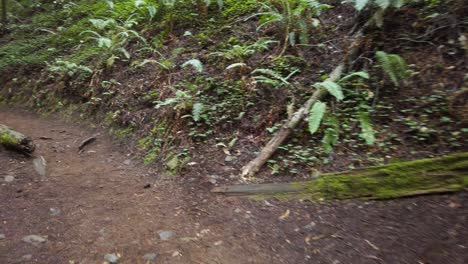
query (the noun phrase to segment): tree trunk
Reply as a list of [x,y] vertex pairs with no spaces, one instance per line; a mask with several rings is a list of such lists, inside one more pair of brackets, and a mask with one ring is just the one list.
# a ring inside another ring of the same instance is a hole
[[28,137],[18,132],[13,130],[5,125],[0,124],[0,144],[7,148],[26,154],[30,154],[35,151],[35,146],[32,140]]
[[324,174],[315,180],[303,182],[270,184],[263,184],[228,186],[215,187],[211,192],[229,195],[255,195],[261,197],[297,198],[315,200],[329,200],[358,198],[363,199],[387,199],[437,193],[452,192],[462,190],[468,187],[468,152],[435,158],[431,158],[372,167],[350,171]]

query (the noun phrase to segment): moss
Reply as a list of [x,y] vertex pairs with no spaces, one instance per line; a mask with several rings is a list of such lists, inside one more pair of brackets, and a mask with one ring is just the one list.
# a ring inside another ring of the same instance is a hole
[[259,1],[253,0],[247,0],[243,1],[233,0],[225,0],[224,3],[224,8],[222,14],[223,18],[232,20],[235,19],[240,16],[244,15],[249,14],[257,10],[258,2]]
[[159,148],[153,148],[145,155],[144,159],[144,163],[145,165],[149,165],[153,163],[157,158],[160,150]]
[[14,146],[19,144],[20,142],[19,140],[11,135],[7,132],[4,132],[0,133],[0,145],[9,146]]
[[262,197],[289,198],[291,199],[328,200],[358,198],[363,199],[387,199],[418,194],[456,191],[468,187],[468,153],[459,153],[443,157],[431,159],[426,159],[372,167],[364,169],[339,173],[324,174],[316,180],[308,182],[291,183],[291,186],[298,191],[295,193],[278,193],[259,196],[257,194],[256,199]]
[[172,152],[167,155],[166,154],[165,163],[166,173],[170,175],[176,175],[190,160],[190,158],[185,152],[177,153]]
[[135,131],[135,127],[133,126],[128,126],[130,127],[122,128],[111,128],[110,133],[118,139],[121,140],[127,139],[134,135]]

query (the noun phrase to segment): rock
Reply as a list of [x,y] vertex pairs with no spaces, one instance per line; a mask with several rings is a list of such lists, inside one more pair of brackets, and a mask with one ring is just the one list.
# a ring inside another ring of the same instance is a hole
[[60,214],[61,210],[58,208],[50,208],[50,215],[52,216],[56,216]]
[[22,238],[23,243],[24,242],[34,244],[38,244],[43,243],[47,241],[47,239],[41,236],[35,235],[29,235]]
[[118,255],[114,253],[110,254],[106,254],[104,257],[104,260],[111,264],[114,264],[118,263],[119,259],[120,259],[119,255]]
[[235,160],[236,158],[237,157],[233,156],[228,155],[227,157],[226,155],[225,162],[230,162]]
[[131,163],[131,160],[129,159],[128,159],[123,162],[125,166],[126,164],[128,167]]
[[170,239],[174,236],[174,232],[169,230],[162,230],[158,232],[158,234],[161,240],[165,241]]
[[33,256],[30,254],[26,254],[28,255],[24,255],[20,258],[22,258],[22,260],[26,260],[27,261],[31,260]]
[[144,260],[148,262],[152,262],[156,261],[156,259],[158,255],[157,253],[148,253],[144,255],[143,258]]
[[0,234],[0,240],[4,240],[6,237],[4,234]]
[[304,227],[305,229],[309,229],[309,230],[316,226],[316,223],[312,221],[313,222],[311,222],[305,226]]
[[33,161],[33,166],[36,172],[43,178],[45,178],[47,173],[46,170],[47,167],[47,163],[43,156],[37,156]]
[[8,175],[4,177],[4,181],[8,183],[10,183],[14,181],[15,179],[15,177],[10,175]]

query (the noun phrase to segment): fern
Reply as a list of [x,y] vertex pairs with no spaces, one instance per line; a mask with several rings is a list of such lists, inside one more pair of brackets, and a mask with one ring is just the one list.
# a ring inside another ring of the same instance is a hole
[[361,130],[360,137],[365,140],[366,144],[368,145],[372,145],[376,142],[375,136],[375,132],[372,125],[370,117],[368,112],[360,112],[359,115],[359,120],[361,128]]
[[291,86],[291,84],[288,80],[296,73],[300,70],[296,70],[292,72],[287,76],[285,77],[281,76],[281,74],[273,70],[269,69],[264,69],[260,68],[262,69],[257,69],[252,72],[253,74],[258,73],[262,75],[257,75],[253,77],[256,82],[263,83],[270,85],[275,88],[278,88],[286,85],[287,86]]
[[352,0],[356,9],[356,10],[361,11],[367,6],[372,5],[378,6],[381,10],[384,10],[391,7],[394,8],[400,8],[409,1],[407,0]]
[[369,75],[368,73],[363,71],[358,71],[360,72],[353,72],[341,78],[338,82],[339,83],[344,83],[350,79],[354,78],[355,77],[359,77],[365,79],[369,79]]
[[325,81],[318,83],[314,84],[313,86],[320,89],[320,88],[324,88],[331,94],[339,101],[343,100],[344,98],[342,87],[337,83],[329,80],[325,80]]
[[196,103],[193,105],[192,112],[192,117],[195,122],[197,122],[199,121],[204,110],[204,105],[201,103]]
[[308,125],[309,131],[312,135],[313,134],[317,131],[319,127],[326,110],[326,104],[322,102],[318,101],[313,105],[313,106],[309,114]]
[[192,67],[199,73],[203,72],[203,65],[200,60],[196,59],[191,59],[182,64],[183,69],[184,68],[188,66],[190,66]]
[[382,69],[389,77],[393,83],[397,86],[399,86],[401,81],[405,80],[410,76],[410,72],[408,66],[403,58],[398,55],[394,54],[389,54],[385,52],[381,51],[377,51],[376,56],[378,63]]
[[262,8],[262,12],[255,14],[247,19],[257,16],[260,16],[258,23],[257,31],[268,26],[273,25],[279,28],[283,35],[283,53],[288,45],[294,46],[296,43],[296,38],[298,37],[302,44],[306,44],[310,35],[310,26],[316,27],[319,25],[319,21],[316,17],[320,16],[322,10],[331,8],[331,5],[322,4],[315,0],[280,0],[276,1],[269,1],[266,3],[261,3]]
[[326,153],[331,153],[333,150],[333,146],[337,144],[339,139],[340,127],[338,121],[335,117],[331,116],[326,119],[324,123],[329,126],[325,131],[324,137],[322,138],[322,142],[324,149]]

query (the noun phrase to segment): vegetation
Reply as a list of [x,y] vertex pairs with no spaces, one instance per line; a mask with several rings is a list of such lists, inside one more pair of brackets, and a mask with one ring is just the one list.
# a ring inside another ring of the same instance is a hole
[[[466,55],[466,34],[462,29],[467,22],[463,12],[463,1],[406,1],[360,0],[344,1],[286,0],[206,1],[196,0],[44,1],[19,0],[8,1],[8,9],[3,5],[2,12],[7,12],[9,24],[2,20],[0,44],[0,102],[33,106],[45,113],[60,111],[78,112],[83,116],[98,116],[121,140],[136,139],[147,164],[162,163],[165,171],[182,173],[184,165],[197,158],[196,153],[216,153],[220,156],[234,157],[238,152],[248,157],[277,132],[315,95],[320,94],[299,119],[277,151],[267,162],[270,174],[286,174],[308,178],[318,170],[344,169],[384,163],[396,158],[410,159],[466,150],[466,129],[459,113],[467,107],[464,97],[455,95],[466,89],[466,75],[460,68],[462,58]],[[341,71],[338,78],[331,78],[337,65]],[[348,54],[350,50],[356,50],[356,54]]]
[[234,195],[255,195],[260,198],[270,197],[287,198],[300,198],[312,200],[330,200],[358,198],[366,200],[387,199],[412,196],[425,194],[444,193],[462,190],[468,186],[468,165],[467,161],[468,153],[460,153],[438,158],[396,163],[357,170],[337,173],[324,174],[312,181],[281,184],[275,184],[217,187],[212,191]]

